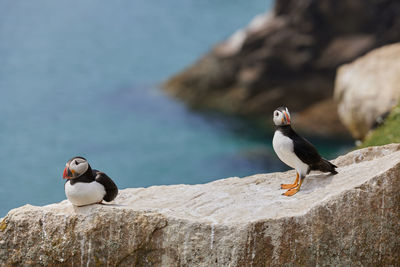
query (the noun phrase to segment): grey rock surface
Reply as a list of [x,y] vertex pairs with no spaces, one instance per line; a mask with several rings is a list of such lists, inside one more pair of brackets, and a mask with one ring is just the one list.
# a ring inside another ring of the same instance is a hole
[[28,205],[12,210],[0,221],[0,261],[2,266],[222,266],[379,266],[397,265],[400,256],[400,193],[400,144],[381,146],[354,151],[333,161],[339,166],[337,176],[314,172],[307,177],[300,192],[292,197],[281,196],[280,184],[291,182],[295,179],[295,172],[259,174],[243,178],[235,177],[198,185],[184,185],[156,186],[121,190],[120,194],[112,204],[74,207],[66,200],[59,203],[41,207]]
[[376,121],[378,117],[390,111],[393,107],[397,105],[400,99],[400,43],[389,45],[376,49],[364,56],[349,64],[344,65],[339,68],[336,79],[334,96],[338,105],[338,113],[342,122],[349,130],[355,138],[362,138],[366,136],[369,131]]

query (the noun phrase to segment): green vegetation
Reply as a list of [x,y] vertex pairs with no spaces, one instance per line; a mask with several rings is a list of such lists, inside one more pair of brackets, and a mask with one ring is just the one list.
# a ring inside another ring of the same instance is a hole
[[383,125],[380,126],[369,134],[367,136],[364,141],[360,147],[361,148],[365,147],[382,145],[392,143],[400,143],[400,104],[394,108],[389,115],[385,121]]

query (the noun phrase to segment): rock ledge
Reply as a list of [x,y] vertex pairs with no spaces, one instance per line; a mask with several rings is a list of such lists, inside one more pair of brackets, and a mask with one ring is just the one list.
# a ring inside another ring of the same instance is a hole
[[306,180],[300,192],[291,198],[281,196],[280,184],[293,181],[295,175],[293,171],[282,173],[260,174],[244,178],[230,178],[199,185],[154,186],[147,188],[124,189],[112,205],[92,205],[75,209],[68,201],[41,207],[27,205],[10,211],[0,223],[0,260],[2,266],[14,265],[33,266],[41,265],[60,266],[117,266],[268,266],[295,265],[309,266],[320,265],[342,266],[359,265],[396,265],[400,256],[400,205],[400,144],[369,148],[352,152],[333,161],[339,166],[339,174],[332,176],[313,172]]

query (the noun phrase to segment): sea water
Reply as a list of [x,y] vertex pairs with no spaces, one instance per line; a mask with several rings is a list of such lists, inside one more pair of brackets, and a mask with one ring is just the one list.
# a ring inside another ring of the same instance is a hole
[[[77,155],[86,157],[93,168],[106,172],[120,188],[183,183],[203,183],[230,176],[242,176],[285,169],[271,150],[271,133],[251,132],[248,125],[238,120],[217,115],[190,111],[181,103],[167,97],[159,88],[159,84],[193,62],[219,41],[226,38],[239,28],[245,25],[255,16],[271,8],[271,0],[235,0],[178,0],[160,1],[138,0],[62,0],[12,1],[0,0],[0,216],[4,216],[8,210],[25,204],[44,205],[65,199],[62,173],[67,159]],[[319,146],[327,156],[334,156],[344,148],[343,144],[321,141]]]

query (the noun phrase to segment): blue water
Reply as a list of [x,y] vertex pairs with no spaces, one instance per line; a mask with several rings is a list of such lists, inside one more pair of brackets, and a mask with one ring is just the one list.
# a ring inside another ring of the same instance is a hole
[[[66,161],[73,156],[80,155],[88,159],[92,167],[106,172],[121,188],[180,183],[202,183],[220,178],[281,170],[285,168],[276,158],[271,149],[270,141],[271,133],[253,133],[245,122],[212,114],[196,113],[164,95],[157,85],[195,60],[220,40],[224,39],[256,15],[270,8],[272,1],[260,0],[243,1],[233,0],[171,0],[167,1],[131,0],[108,1],[94,0],[64,0],[10,1],[0,0],[0,165],[1,175],[0,198],[0,216],[4,216],[8,210],[25,204],[44,205],[65,199],[62,172]],[[326,155],[336,155],[344,146],[321,141]]]

